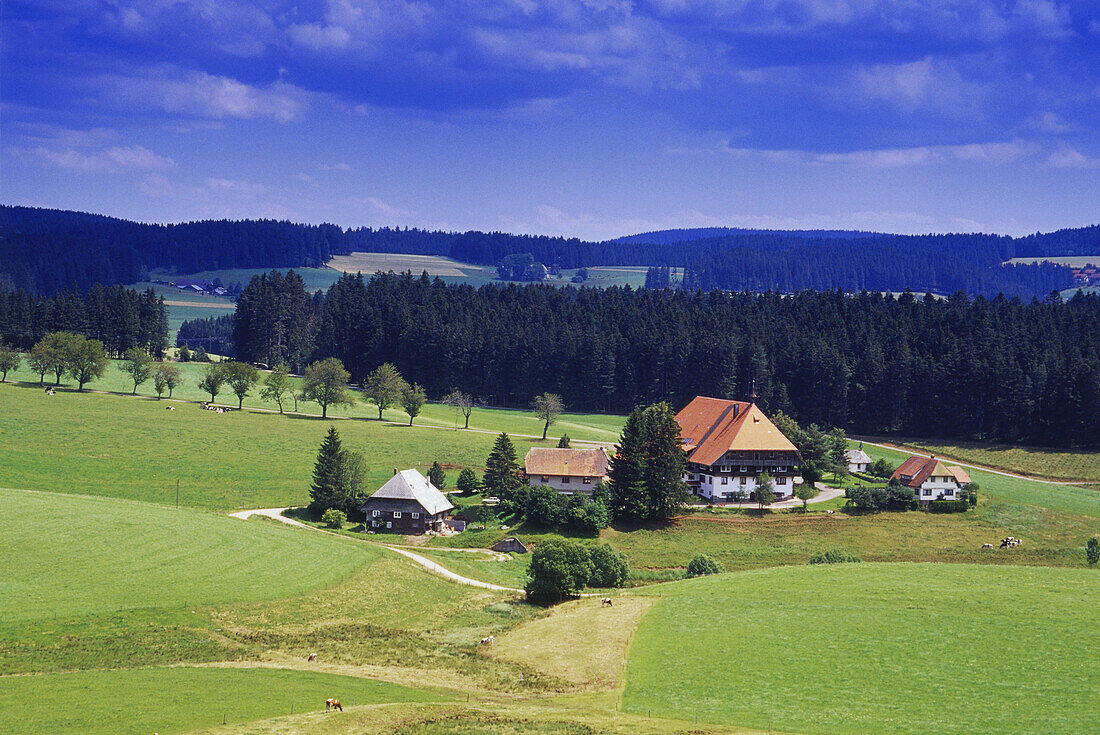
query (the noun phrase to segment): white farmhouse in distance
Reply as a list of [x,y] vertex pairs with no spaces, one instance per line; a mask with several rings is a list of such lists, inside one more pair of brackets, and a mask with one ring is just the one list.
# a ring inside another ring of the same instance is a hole
[[928,457],[912,456],[900,465],[893,474],[892,478],[913,489],[917,500],[925,505],[934,500],[956,500],[960,489],[971,482],[968,472],[959,467],[948,467],[934,456]]
[[852,473],[863,473],[867,471],[872,459],[863,449],[861,444],[860,448],[847,450],[845,453],[847,463],[848,471]]
[[603,448],[587,449],[532,447],[525,456],[524,463],[529,485],[533,487],[549,486],[561,494],[572,494],[579,493],[591,496],[595,484],[607,481],[609,460]]

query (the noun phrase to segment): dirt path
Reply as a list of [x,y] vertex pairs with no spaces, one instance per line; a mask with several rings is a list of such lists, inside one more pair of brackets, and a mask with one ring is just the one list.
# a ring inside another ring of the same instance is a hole
[[[366,539],[357,539],[314,527],[283,515],[288,508],[270,508],[239,511],[228,515],[245,520],[254,515],[270,518],[289,525],[366,543],[393,551],[409,559],[433,573],[458,583],[494,591],[524,593],[521,589],[492,584],[460,575],[421,555],[401,547],[377,542]],[[478,550],[468,549],[463,551],[470,553],[485,553],[501,561],[510,557],[490,550]]]
[[[1081,484],[1065,481],[1048,480],[997,469],[991,467],[969,463],[940,454],[940,458],[955,463],[960,466],[1002,476],[1038,483],[1063,486],[1073,486]],[[932,455],[921,450],[906,446],[862,440],[864,444],[881,448],[904,452],[921,457],[931,457]]]

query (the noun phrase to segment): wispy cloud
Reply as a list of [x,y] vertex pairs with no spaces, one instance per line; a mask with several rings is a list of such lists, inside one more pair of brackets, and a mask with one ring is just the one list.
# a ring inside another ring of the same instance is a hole
[[[1001,164],[1012,163],[1035,155],[1041,149],[1035,144],[1018,140],[1007,142],[975,143],[958,145],[874,149],[839,152],[817,152],[798,150],[774,150],[731,146],[728,141],[722,143],[714,150],[736,157],[756,157],[777,162],[809,164],[839,164],[883,168],[929,165],[949,161]],[[683,149],[673,149],[669,152],[688,152]]]
[[57,149],[40,146],[29,148],[9,148],[10,152],[16,157],[45,166],[86,173],[106,173],[117,174],[133,172],[160,171],[174,167],[175,163],[171,158],[158,155],[143,146],[136,145],[111,147],[103,150],[86,153],[71,148]]
[[318,165],[319,170],[324,171],[333,171],[348,172],[352,171],[352,167],[347,162],[338,162],[334,164],[322,163]]

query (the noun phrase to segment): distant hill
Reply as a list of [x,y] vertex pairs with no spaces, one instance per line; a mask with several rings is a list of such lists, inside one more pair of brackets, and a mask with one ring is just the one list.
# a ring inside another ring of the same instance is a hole
[[684,289],[763,290],[795,291],[810,288],[826,290],[922,291],[1032,297],[1071,286],[1070,269],[1050,264],[1001,266],[1010,258],[1100,253],[1100,225],[1016,238],[981,233],[911,236],[851,231],[789,231],[704,228],[643,233],[603,242],[498,232],[446,232],[404,228],[360,228],[347,230],[332,224],[314,225],[271,220],[205,221],[165,225],[140,223],[87,213],[0,205],[0,285],[46,294],[69,287],[84,292],[94,284],[132,283],[145,279],[151,269],[167,269],[183,273],[230,268],[283,268],[323,266],[332,256],[357,251],[445,256],[467,263],[495,266],[508,255],[529,254],[539,263],[569,268],[605,265],[682,267]]
[[763,234],[816,239],[837,239],[846,240],[884,236],[890,236],[882,233],[848,230],[776,230],[718,227],[705,228],[673,229],[647,232],[615,238],[611,242],[630,244],[668,244],[743,235],[758,235]]

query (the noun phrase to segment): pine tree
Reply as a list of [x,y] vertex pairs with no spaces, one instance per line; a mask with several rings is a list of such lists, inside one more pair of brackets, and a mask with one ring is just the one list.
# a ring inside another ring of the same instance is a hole
[[438,461],[434,461],[428,472],[427,478],[431,484],[441,491],[445,490],[446,484],[446,476],[444,470]]
[[616,453],[611,462],[609,472],[612,495],[611,502],[612,515],[618,520],[633,522],[641,522],[647,517],[646,500],[646,491],[644,479],[645,451],[645,439],[643,426],[644,408],[638,407],[631,412],[625,424]]
[[497,438],[491,451],[486,461],[486,469],[484,474],[483,483],[486,493],[508,500],[521,483],[519,477],[519,467],[516,461],[516,454],[515,449],[507,433],[501,433]]
[[313,482],[310,489],[311,501],[309,508],[314,515],[319,515],[331,508],[344,509],[344,499],[341,462],[343,452],[340,438],[335,426],[331,426],[320,447],[313,473]]

